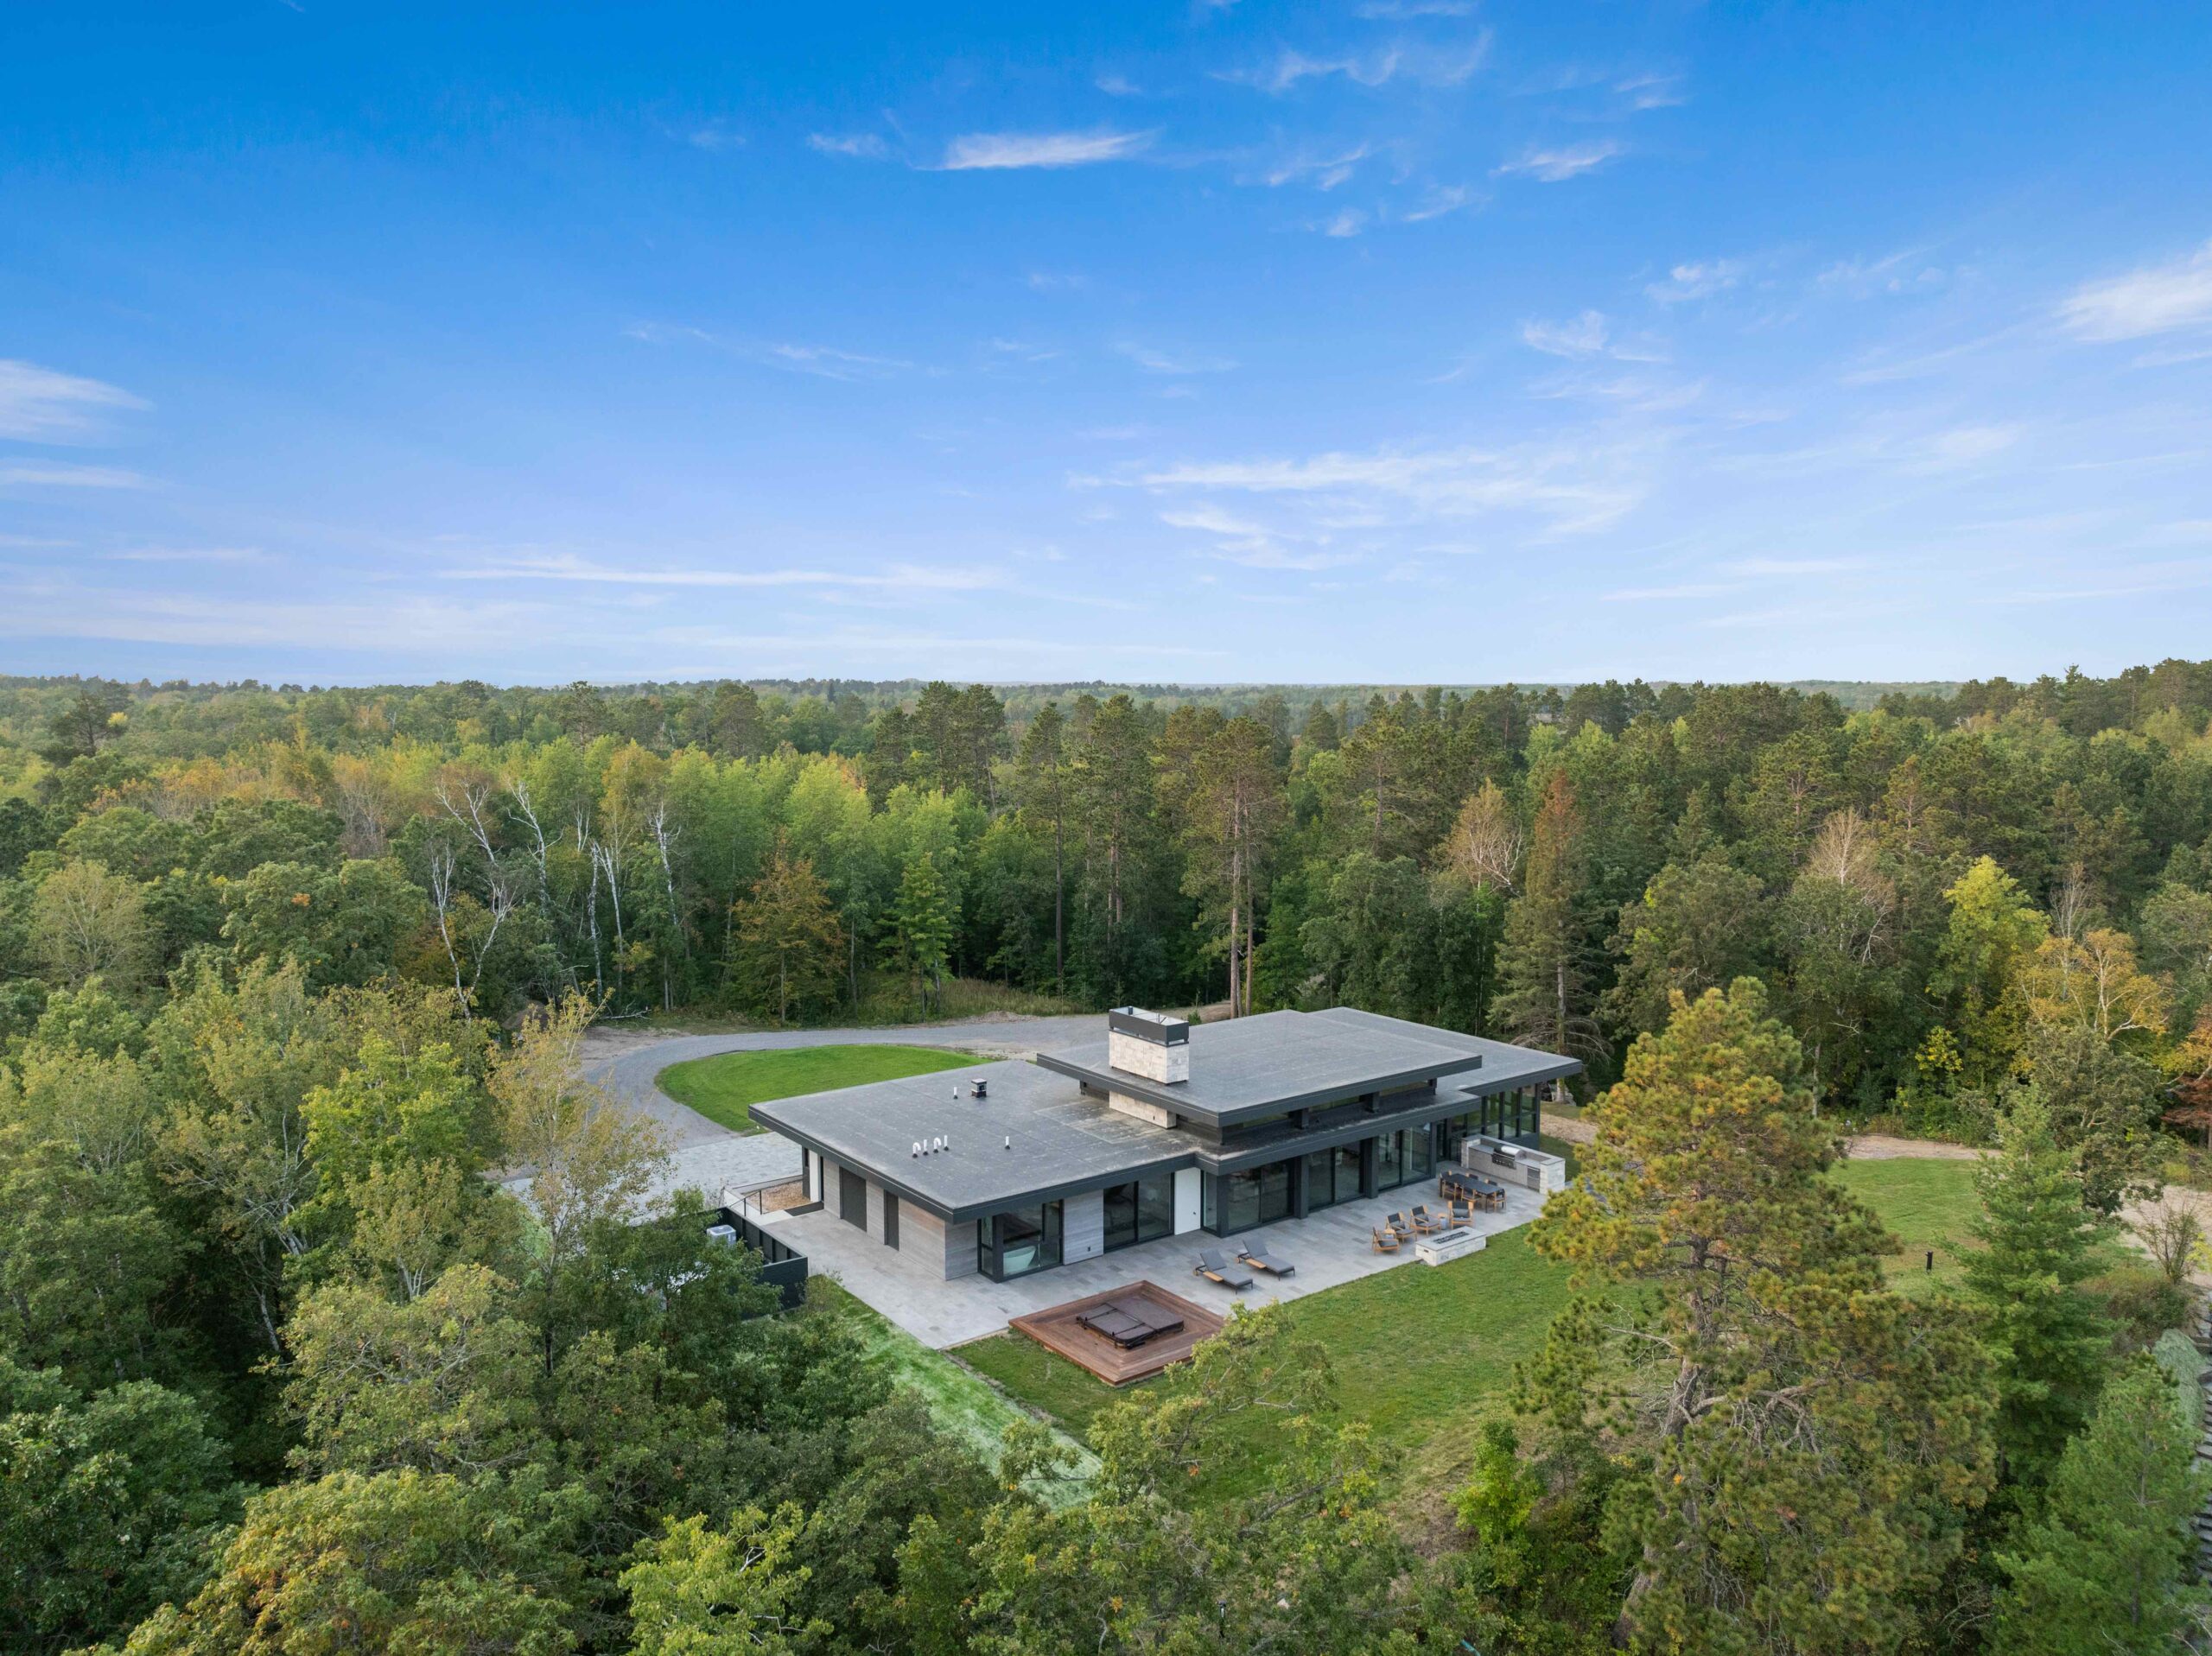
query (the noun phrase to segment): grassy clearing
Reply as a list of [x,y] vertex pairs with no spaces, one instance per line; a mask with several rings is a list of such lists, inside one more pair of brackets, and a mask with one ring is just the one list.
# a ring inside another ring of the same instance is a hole
[[[826,1278],[815,1278],[810,1285],[810,1293],[845,1307],[868,1330],[868,1360],[888,1368],[896,1384],[920,1393],[939,1428],[964,1439],[989,1462],[995,1462],[1005,1431],[1020,1419],[1034,1418],[980,1374],[927,1347],[849,1294],[842,1285]],[[1068,1440],[1080,1457],[1077,1482],[1048,1494],[1055,1501],[1081,1499],[1097,1462],[1086,1448],[1071,1437]]]
[[[1902,1158],[1847,1161],[1833,1175],[1844,1188],[1872,1209],[1903,1246],[1885,1261],[1885,1271],[1898,1291],[1914,1294],[1958,1281],[1966,1250],[1974,1246],[1967,1227],[1980,1206],[1973,1179],[1978,1164],[1966,1159]],[[1935,1253],[1934,1273],[1926,1269],[1926,1254]]]
[[672,1065],[660,1071],[656,1084],[669,1096],[725,1126],[739,1132],[757,1132],[748,1115],[752,1104],[785,1097],[969,1066],[987,1061],[968,1054],[925,1047],[888,1044],[830,1045],[725,1054]]
[[[1566,1269],[1539,1258],[1528,1245],[1525,1228],[1491,1238],[1484,1252],[1440,1268],[1408,1265],[1292,1302],[1286,1310],[1299,1329],[1329,1353],[1342,1408],[1405,1451],[1399,1499],[1409,1504],[1451,1491],[1465,1480],[1479,1423],[1508,1405],[1514,1363],[1535,1353],[1567,1295]],[[1892,1277],[1906,1291],[1955,1278],[1967,1221],[1976,1208],[1971,1162],[1897,1159],[1845,1164],[1837,1177],[1898,1235],[1905,1246],[1889,1263]],[[1179,1384],[1175,1373],[1118,1392],[1024,1337],[1010,1332],[960,1348],[959,1358],[1082,1439],[1099,1412],[1117,1399]],[[1209,1479],[1225,1495],[1258,1486],[1265,1475],[1271,1422],[1255,1422],[1226,1467]],[[1938,1254],[1932,1279],[1920,1267],[1929,1247]]]

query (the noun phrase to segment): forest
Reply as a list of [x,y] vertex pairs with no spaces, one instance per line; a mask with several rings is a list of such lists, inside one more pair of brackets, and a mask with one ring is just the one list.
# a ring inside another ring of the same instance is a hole
[[[983,684],[304,688],[0,680],[0,1646],[43,1652],[1039,1652],[2153,1651],[2202,1628],[2182,1526],[2202,1502],[2195,1352],[2171,1339],[2201,1247],[2184,1215],[2126,1293],[2101,1285],[2132,1203],[2206,1177],[2212,1069],[2212,662],[1843,695],[1762,684],[1046,695]],[[708,1246],[690,1209],[632,1223],[661,1148],[580,1075],[584,1032],[605,1018],[904,1022],[987,1006],[1091,1009],[1127,1002],[1240,1012],[1344,1003],[1576,1054],[1592,1141],[1530,1241],[1574,1286],[1440,1526],[1381,1498],[1393,1448],[1358,1418],[1357,1386],[1275,1310],[1236,1318],[1182,1385],[1107,1410],[1087,1482],[1041,1425],[981,1455],[861,1357],[865,1330],[831,1298],[779,1317],[742,1255]],[[1986,1145],[1973,1256],[1957,1288],[1910,1295],[1885,1277],[1881,1227],[1827,1177],[1847,1126]],[[1261,1487],[1217,1482],[1251,1418],[1281,1422]],[[485,1175],[527,1169],[526,1202]]]

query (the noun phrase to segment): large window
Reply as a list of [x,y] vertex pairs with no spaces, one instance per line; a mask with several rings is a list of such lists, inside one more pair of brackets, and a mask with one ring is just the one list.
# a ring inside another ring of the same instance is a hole
[[978,1222],[978,1270],[995,1279],[1004,1280],[1061,1264],[1063,1244],[1063,1204],[1058,1200],[996,1214]]
[[1361,1146],[1356,1142],[1309,1153],[1306,1158],[1306,1209],[1309,1213],[1357,1199],[1361,1193]]
[[1425,1179],[1433,1172],[1434,1160],[1432,1131],[1425,1126],[1406,1129],[1403,1135],[1405,1139],[1404,1159],[1407,1177],[1409,1181]]
[[1376,1140],[1376,1182],[1378,1191],[1395,1188],[1406,1182],[1402,1156],[1401,1142],[1402,1134],[1394,1132],[1379,1135]]
[[1103,1193],[1103,1247],[1109,1251],[1173,1234],[1173,1174],[1166,1173],[1108,1188]]
[[1294,1161],[1286,1159],[1239,1173],[1208,1177],[1205,1187],[1205,1228],[1223,1236],[1289,1217]]

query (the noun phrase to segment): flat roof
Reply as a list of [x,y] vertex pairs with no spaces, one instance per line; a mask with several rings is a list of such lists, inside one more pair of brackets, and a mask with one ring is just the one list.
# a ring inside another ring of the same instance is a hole
[[[875,1180],[899,1196],[949,1221],[957,1221],[1140,1174],[1197,1165],[1192,1138],[1108,1108],[1061,1075],[1023,1061],[1003,1062],[776,1100],[751,1107],[753,1120]],[[943,1135],[951,1141],[947,1150],[915,1158],[912,1145]],[[977,1079],[988,1082],[986,1100],[973,1099],[969,1088]]]
[[1281,1011],[1191,1028],[1189,1081],[1166,1084],[1110,1067],[1107,1042],[1037,1054],[1038,1064],[1100,1088],[1161,1106],[1185,1116],[1228,1124],[1305,1107],[1436,1081],[1487,1063],[1488,1052],[1439,1042],[1441,1032],[1397,1019],[1343,1020],[1323,1014]]
[[1417,1037],[1424,1042],[1478,1056],[1482,1064],[1478,1072],[1454,1078],[1468,1096],[1483,1096],[1513,1088],[1537,1084],[1580,1074],[1586,1067],[1580,1060],[1497,1040],[1434,1027],[1349,1007],[1337,1007],[1306,1015],[1344,1025]]

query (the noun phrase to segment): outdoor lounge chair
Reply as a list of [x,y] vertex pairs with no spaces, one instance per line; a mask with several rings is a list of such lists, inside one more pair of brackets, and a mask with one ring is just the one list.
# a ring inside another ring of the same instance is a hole
[[1249,1275],[1229,1261],[1220,1250],[1208,1249],[1201,1252],[1195,1273],[1236,1292],[1251,1287],[1253,1279]]
[[1372,1228],[1372,1252],[1387,1253],[1401,1251],[1402,1242],[1396,1233],[1379,1226]]
[[1263,1241],[1239,1249],[1239,1259],[1256,1269],[1279,1278],[1294,1274],[1295,1266],[1272,1254]]
[[1389,1214],[1384,1221],[1385,1226],[1398,1235],[1402,1240],[1410,1238],[1416,1232],[1408,1215],[1402,1211]]
[[1447,1228],[1470,1228],[1475,1221],[1476,1212],[1475,1204],[1470,1200],[1453,1198],[1448,1205]]
[[1412,1210],[1411,1218],[1416,1234],[1434,1234],[1446,1228],[1443,1217],[1432,1212],[1425,1203],[1417,1205]]

